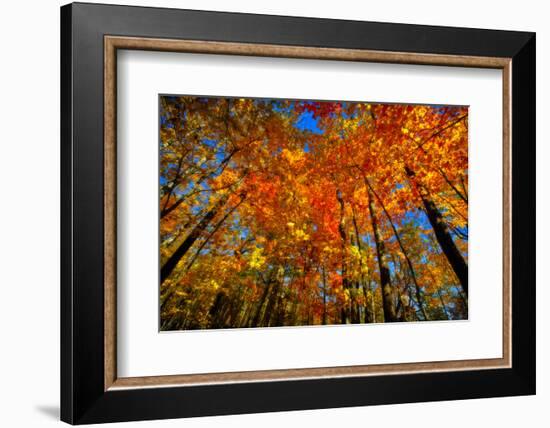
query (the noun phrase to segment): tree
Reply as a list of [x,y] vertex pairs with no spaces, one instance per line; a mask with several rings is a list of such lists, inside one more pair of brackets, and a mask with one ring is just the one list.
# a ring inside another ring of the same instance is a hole
[[467,108],[459,107],[196,97],[161,97],[160,144],[160,278],[161,326],[163,330],[383,322],[461,319],[467,317],[468,162],[467,153]]

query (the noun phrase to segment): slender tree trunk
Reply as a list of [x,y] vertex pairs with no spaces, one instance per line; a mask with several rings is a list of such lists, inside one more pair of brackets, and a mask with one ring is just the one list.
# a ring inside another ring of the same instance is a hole
[[[437,207],[431,198],[427,190],[418,185],[420,195],[426,214],[433,229],[437,240],[441,248],[459,281],[465,294],[468,295],[468,266],[454,242],[447,226],[442,216]],[[406,168],[407,175],[414,181],[414,172]]]
[[364,288],[364,277],[363,270],[362,251],[362,247],[354,207],[352,202],[351,206],[352,210],[352,222],[354,227],[355,237],[355,244],[357,248],[359,255],[359,280],[355,282],[355,286],[354,293],[355,297],[354,312],[354,323],[361,323],[361,313],[363,308],[366,313],[366,305],[362,307],[357,302],[357,297],[359,292],[359,288]]
[[180,157],[177,167],[174,179],[173,179],[167,187],[167,193],[165,201],[161,210],[161,213],[165,210],[168,204],[173,192],[177,186],[178,182],[180,178],[180,173],[183,160],[186,154]]
[[217,293],[217,294],[212,305],[209,310],[210,322],[210,328],[220,328],[224,327],[223,322],[223,310],[227,299],[225,293],[221,291]]
[[390,272],[385,259],[385,247],[378,226],[378,222],[374,207],[372,192],[366,181],[366,183],[368,198],[368,203],[375,243],[380,274],[380,284],[382,295],[384,318],[385,322],[394,322],[399,321],[396,310],[394,291],[391,282]]
[[299,302],[296,294],[292,303],[292,304],[289,316],[289,321],[290,325],[296,325],[297,315]]
[[439,288],[437,292],[442,306],[445,315],[447,319],[448,320],[452,319],[451,318],[447,310],[446,305],[444,302],[440,289]]
[[242,296],[243,293],[241,285],[239,285],[237,291],[232,293],[231,300],[230,320],[229,327],[239,327],[239,317],[243,307],[244,303]]
[[360,310],[359,305],[357,299],[358,295],[359,285],[357,281],[354,281],[350,287],[351,301],[351,322],[354,324],[360,324]]
[[[193,184],[197,187],[216,171],[220,168],[222,168],[222,172],[224,170],[233,156],[238,150],[233,150],[221,161],[219,166],[214,170],[204,174]],[[160,217],[163,218],[169,214],[178,207],[181,203],[187,199],[188,195],[183,195],[178,198],[171,206],[167,206],[168,200],[176,186],[174,186],[171,190],[169,195],[160,214]]]
[[255,313],[254,317],[250,326],[252,327],[256,327],[259,325],[262,311],[262,309],[266,300],[268,295],[271,288],[271,281],[267,281],[269,282],[265,283],[263,292],[257,307]]
[[193,257],[186,267],[186,271],[190,269],[196,260],[202,250],[206,245],[212,237],[219,229],[225,221],[245,200],[246,197],[243,193],[239,202],[226,213],[222,218],[222,219],[217,222],[212,231],[198,248]]
[[412,296],[412,292],[410,287],[407,288],[407,293],[409,298],[408,309],[411,314],[414,314],[416,320],[418,321],[421,319],[418,317],[418,313],[414,306],[414,300]]
[[178,263],[204,231],[220,210],[225,204],[229,197],[228,193],[218,200],[214,205],[202,219],[193,229],[191,232],[170,257],[161,268],[161,283],[167,279],[173,271]]
[[[455,193],[455,194],[467,204],[468,204],[467,192],[462,193],[451,181],[445,173],[440,167],[436,166],[435,168],[438,173],[442,176],[445,181],[449,186]],[[419,146],[418,147],[426,154],[427,154],[427,152],[423,147]],[[464,190],[464,186],[463,184],[463,188]]]
[[276,311],[275,324],[277,326],[283,326],[285,321],[286,305],[286,300],[283,294],[285,292],[280,290],[276,307]]
[[367,178],[365,176],[365,181],[370,189],[373,193],[380,204],[386,216],[403,255],[405,257],[410,274],[412,280],[415,287],[415,292],[417,301],[421,312],[425,320],[430,320],[425,310],[423,298],[417,279],[416,274],[409,256],[401,240],[398,232],[383,202],[371,185]]
[[272,288],[270,295],[268,299],[264,315],[264,319],[262,324],[267,327],[269,327],[272,321],[276,321],[276,310],[275,312],[277,302],[279,297],[280,286],[280,282],[278,278]]
[[326,288],[326,274],[324,266],[324,264],[321,269],[322,271],[323,294],[323,307],[322,324],[325,325],[327,324],[327,309]]
[[253,304],[249,303],[245,300],[242,311],[239,327],[249,327],[251,315],[252,313]]
[[[340,219],[338,227],[341,239],[341,244],[342,260],[341,264],[342,276],[342,281],[344,292],[348,291],[350,294],[350,306],[351,304],[351,294],[349,290],[349,283],[347,275],[346,247],[347,243],[347,236],[345,228],[345,204],[342,195],[341,190],[337,188],[336,196],[340,206]],[[344,306],[341,310],[341,323],[346,324],[349,318],[350,312],[350,308],[348,305],[344,305]]]
[[461,302],[463,303],[463,307],[464,311],[463,310],[463,315],[467,317],[468,315],[468,304],[467,300],[462,291],[459,287],[456,287],[457,293],[460,298]]
[[[367,284],[366,281],[363,285],[363,294],[365,301],[365,307],[364,322],[367,323],[374,323],[375,321],[375,316],[374,312],[373,303],[372,305],[374,299],[373,298],[371,302],[370,301],[368,293],[369,289],[367,288]],[[369,308],[369,303],[371,304]]]

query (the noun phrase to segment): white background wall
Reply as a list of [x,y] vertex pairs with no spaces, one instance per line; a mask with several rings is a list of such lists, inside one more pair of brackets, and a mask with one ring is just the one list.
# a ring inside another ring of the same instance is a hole
[[[60,1],[55,0],[4,2],[0,11],[1,53],[0,80],[0,258],[0,425],[8,427],[40,427],[58,424],[59,388],[59,12]],[[545,406],[550,404],[550,370],[545,362],[549,357],[549,322],[543,311],[543,304],[549,296],[548,285],[549,273],[543,269],[550,255],[546,240],[550,239],[548,224],[544,221],[550,208],[545,184],[550,182],[548,131],[546,124],[548,115],[550,30],[545,2],[532,0],[514,1],[495,1],[463,0],[459,2],[390,0],[379,2],[277,0],[266,2],[238,0],[191,0],[187,1],[163,0],[132,1],[126,0],[126,4],[349,19],[537,31],[537,117],[538,239],[537,246],[538,394],[534,397],[507,398],[264,414],[149,422],[142,422],[139,426],[180,427],[256,427],[303,426],[332,427],[346,425],[366,426],[386,424],[389,414],[391,425],[426,428],[444,425],[448,428],[490,425],[500,427],[545,426],[548,418]]]

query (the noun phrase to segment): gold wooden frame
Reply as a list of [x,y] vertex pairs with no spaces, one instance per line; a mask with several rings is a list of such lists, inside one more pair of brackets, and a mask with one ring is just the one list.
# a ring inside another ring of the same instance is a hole
[[[290,46],[220,42],[105,36],[104,43],[104,295],[104,391],[114,389],[192,385],[318,378],[355,377],[360,376],[505,368],[511,368],[511,351],[512,327],[511,310],[511,185],[512,181],[511,160],[511,58],[446,55]],[[430,65],[454,66],[501,69],[503,74],[503,320],[502,328],[503,340],[502,358],[393,364],[274,370],[118,378],[116,366],[116,142],[116,53],[119,49],[274,57]]]

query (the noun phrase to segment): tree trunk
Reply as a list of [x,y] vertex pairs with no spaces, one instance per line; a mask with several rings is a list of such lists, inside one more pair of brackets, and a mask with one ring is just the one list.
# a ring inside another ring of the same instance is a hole
[[278,301],[276,307],[277,307],[276,312],[276,321],[275,326],[280,327],[280,326],[284,326],[285,322],[286,312],[286,300],[284,297],[283,291],[280,291],[279,294]]
[[359,279],[355,282],[354,295],[355,295],[354,302],[352,318],[353,318],[353,323],[361,323],[361,315],[362,309],[357,302],[357,297],[359,293],[359,288],[363,288],[364,286],[363,264],[362,259],[362,247],[356,218],[355,211],[353,204],[351,204],[352,212],[352,222],[354,227],[355,235],[355,243],[354,243],[357,248],[359,255]]
[[[225,169],[232,157],[238,150],[234,150],[225,157],[215,169],[204,174],[194,183],[194,187],[197,187],[219,169],[222,168],[222,173],[224,169]],[[171,190],[169,195],[160,214],[160,217],[163,218],[169,214],[178,207],[181,203],[185,201],[189,195],[183,195],[178,198],[172,205],[168,206],[168,201],[173,191],[177,186],[176,184]]]
[[[161,213],[165,211],[168,205],[170,198],[172,195],[178,184],[179,178],[180,180],[181,170],[184,158],[187,156],[188,152],[185,152],[185,153],[181,155],[178,162],[174,179],[173,179],[167,187],[167,193],[165,202],[162,209],[161,208]],[[161,216],[162,218],[162,213]]]
[[336,192],[336,197],[339,203],[340,207],[340,219],[338,228],[341,239],[342,263],[341,267],[342,275],[342,283],[344,291],[348,291],[350,299],[349,305],[345,304],[341,311],[341,323],[346,324],[351,314],[351,293],[349,290],[349,282],[347,276],[347,270],[346,251],[347,239],[345,227],[345,206],[341,191],[339,188]]
[[369,181],[365,177],[365,181],[371,191],[372,191],[379,202],[386,216],[403,255],[405,257],[410,274],[412,280],[415,287],[415,292],[417,301],[421,312],[425,320],[429,320],[429,318],[426,311],[425,311],[423,299],[419,285],[417,281],[416,274],[411,261],[405,248],[402,242],[395,226],[383,202],[376,192],[371,186]]
[[380,275],[380,285],[382,293],[383,309],[385,322],[394,322],[399,321],[397,315],[393,289],[391,283],[390,271],[384,259],[385,255],[385,247],[379,231],[377,218],[374,207],[372,192],[366,181],[366,183],[368,198],[368,203],[376,249]]
[[271,281],[270,281],[265,284],[264,285],[264,289],[261,297],[255,312],[255,314],[251,324],[250,327],[256,327],[260,324],[260,319],[263,307],[268,295],[271,288]]
[[224,327],[222,320],[223,319],[222,314],[222,310],[224,306],[226,300],[226,296],[224,292],[220,290],[217,294],[212,305],[209,310],[210,323],[209,328],[220,328]]
[[442,296],[441,292],[438,288],[438,291],[437,291],[442,307],[445,315],[447,319],[448,320],[452,319],[451,318],[447,310],[447,308]]
[[223,207],[229,198],[229,194],[226,194],[215,204],[194,228],[184,241],[180,245],[161,268],[161,284],[168,278],[175,268],[178,263],[181,259],[200,236],[217,214],[219,210]]
[[321,269],[322,271],[323,292],[323,307],[322,324],[325,325],[327,324],[327,313],[326,284],[326,274],[324,266],[324,264]]
[[[468,295],[468,266],[454,242],[450,233],[449,229],[445,223],[441,214],[429,194],[427,190],[418,185],[420,195],[426,214],[433,229],[437,240],[441,248],[459,281],[465,294]],[[406,168],[407,175],[414,180],[414,172]]]
[[200,254],[202,250],[207,244],[212,237],[219,229],[222,225],[227,219],[244,201],[246,197],[243,193],[241,196],[241,200],[233,207],[217,222],[212,231],[206,238],[196,251],[193,257],[186,267],[186,271],[190,269]]
[[280,284],[279,280],[276,280],[273,286],[267,302],[262,324],[263,326],[267,327],[271,326],[272,321],[275,322],[277,318],[276,307],[279,297]]

